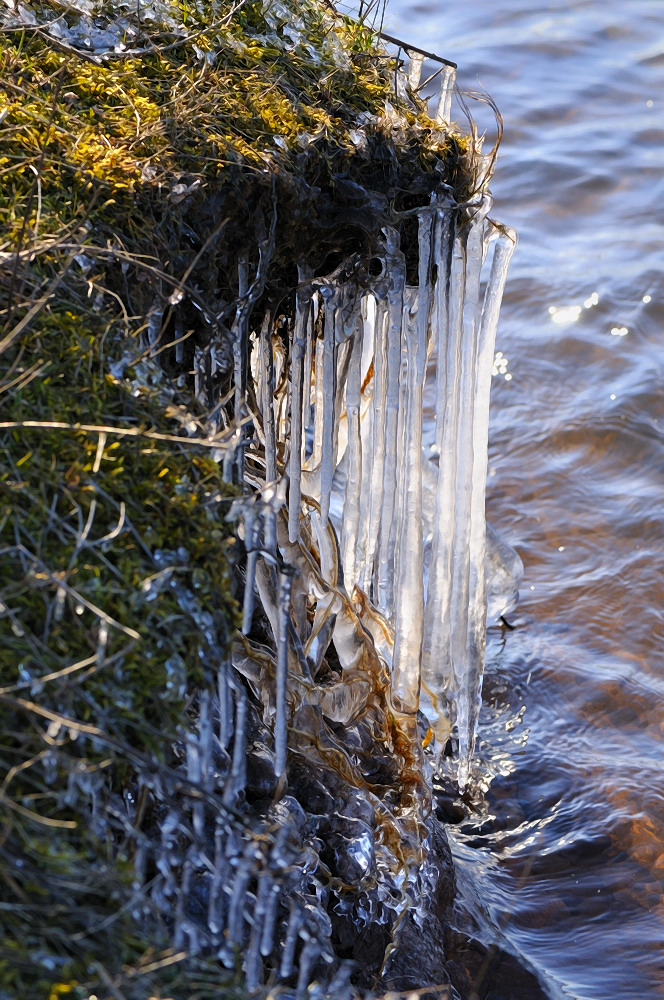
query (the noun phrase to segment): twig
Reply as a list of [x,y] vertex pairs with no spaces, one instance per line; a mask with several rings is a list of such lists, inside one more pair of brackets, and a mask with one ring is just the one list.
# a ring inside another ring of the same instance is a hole
[[[101,434],[104,433],[120,437],[144,438],[148,439],[181,444],[199,446],[212,449],[228,448],[236,428],[229,428],[222,433],[206,438],[195,438],[144,430],[140,428],[123,428],[106,425],[94,425],[53,421],[23,420],[25,421],[6,421],[0,422],[0,430],[7,429],[48,429]],[[242,425],[250,421],[248,416],[241,421]]]

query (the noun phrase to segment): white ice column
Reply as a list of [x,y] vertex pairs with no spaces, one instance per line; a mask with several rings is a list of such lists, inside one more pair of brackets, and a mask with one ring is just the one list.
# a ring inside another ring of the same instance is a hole
[[507,229],[497,234],[494,244],[493,259],[485,293],[478,338],[475,386],[475,405],[473,417],[473,460],[470,539],[469,548],[469,593],[466,662],[463,680],[457,694],[457,721],[459,737],[459,781],[462,786],[467,782],[481,700],[481,691],[486,641],[486,589],[485,566],[486,530],[485,510],[491,370],[494,356],[495,338],[500,307],[509,264],[516,245],[516,233]]
[[399,512],[395,610],[395,638],[392,673],[391,698],[393,707],[398,711],[414,714],[418,710],[424,602],[422,518],[422,398],[427,356],[427,346],[431,306],[430,278],[432,231],[432,211],[423,211],[419,218],[419,287],[416,316],[406,326],[405,334],[407,369],[406,407],[404,426],[404,451]]
[[457,212],[450,209],[440,211],[436,224],[436,245],[437,277],[434,291],[437,327],[435,333],[436,355],[436,441],[439,463],[432,530],[433,538],[428,580],[424,630],[422,670],[423,687],[431,702],[427,714],[440,740],[444,739],[446,725],[452,712],[452,678],[450,656],[452,569],[452,552],[455,529],[455,490],[457,455],[456,438],[459,409],[459,364],[462,334],[462,319],[465,290],[465,259],[456,236]]
[[311,305],[311,288],[304,283],[310,275],[310,270],[300,265],[298,269],[299,284],[296,295],[296,312],[291,347],[290,457],[289,462],[289,541],[294,542],[298,539],[301,503],[301,482],[303,439],[303,410],[305,391],[308,406],[310,375],[304,373],[304,365],[307,343],[312,334],[310,327]]
[[342,562],[344,574],[344,582],[349,595],[357,581],[356,566],[356,556],[360,522],[361,485],[362,481],[362,457],[360,415],[361,401],[363,341],[363,326],[361,314],[358,313],[351,345],[351,350],[346,381],[346,412],[348,441],[346,455],[346,482],[342,531]]
[[399,417],[402,333],[406,271],[405,258],[400,249],[399,233],[389,226],[385,229],[386,243],[385,263],[388,280],[388,323],[386,352],[384,461],[377,582],[378,609],[388,618],[392,618],[394,591],[394,557],[395,535],[394,514],[396,505],[397,469],[399,458]]

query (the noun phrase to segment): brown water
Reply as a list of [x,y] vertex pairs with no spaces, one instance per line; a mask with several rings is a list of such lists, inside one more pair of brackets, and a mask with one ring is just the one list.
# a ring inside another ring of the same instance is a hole
[[[453,833],[461,883],[486,921],[485,931],[528,959],[552,996],[594,1000],[664,997],[664,201],[664,0],[571,0],[545,4],[532,0],[474,0],[438,3],[391,0],[386,29],[457,61],[462,89],[487,88],[505,119],[505,136],[494,184],[494,217],[515,227],[521,237],[508,282],[497,346],[508,359],[507,374],[493,380],[488,515],[496,527],[519,551],[527,568],[518,609],[511,618],[515,630],[491,630],[472,814]],[[491,118],[475,108],[480,124]]]

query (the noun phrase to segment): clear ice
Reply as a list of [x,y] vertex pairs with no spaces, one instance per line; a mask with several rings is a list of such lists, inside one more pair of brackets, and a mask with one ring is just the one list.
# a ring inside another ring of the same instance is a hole
[[[390,702],[397,715],[414,718],[422,710],[434,735],[434,752],[441,753],[450,735],[459,739],[458,778],[461,788],[468,781],[481,695],[487,613],[487,558],[501,563],[495,541],[486,549],[485,495],[490,380],[498,313],[516,234],[488,220],[491,200],[485,192],[461,209],[441,194],[418,212],[418,284],[409,287],[399,231],[391,226],[383,230],[382,274],[363,286],[314,276],[301,264],[288,355],[281,357],[276,334],[265,325],[255,335],[259,350],[255,391],[261,403],[262,425],[256,437],[265,470],[264,490],[244,503],[244,536],[248,555],[243,630],[250,631],[257,560],[264,563],[259,597],[272,625],[275,646],[274,731],[277,775],[285,770],[289,689],[316,675],[331,641],[344,668],[344,682],[335,691],[309,692],[310,703],[329,706],[330,718],[352,718],[358,698],[357,671],[362,669],[367,635],[372,637],[373,652],[390,676]],[[435,468],[423,446],[423,394],[427,384],[435,384]],[[276,369],[290,371],[287,408],[270,393]],[[273,479],[287,484],[287,531],[265,527],[282,517]],[[307,603],[315,608],[311,626],[306,613]],[[307,555],[313,539],[318,560]]]
[[[316,762],[335,761],[356,797],[345,806],[335,863],[348,869],[347,881],[390,887],[353,904],[339,899],[336,912],[347,912],[358,927],[419,905],[431,790],[430,775],[451,736],[458,738],[458,784],[462,788],[469,779],[481,694],[488,598],[493,616],[502,614],[514,603],[521,562],[485,523],[489,396],[497,318],[516,234],[489,221],[490,196],[484,192],[462,207],[451,201],[443,187],[418,214],[417,276],[412,285],[397,225],[384,225],[379,249],[380,274],[356,280],[319,276],[301,262],[292,320],[271,315],[250,333],[251,359],[245,370],[236,339],[235,370],[246,381],[234,402],[238,421],[247,413],[246,393],[255,400],[253,432],[246,432],[244,458],[232,462],[250,472],[245,496],[233,505],[246,553],[242,635],[219,672],[219,716],[216,729],[206,707],[199,737],[216,743],[226,809],[241,804],[250,753],[272,771],[276,798],[265,819],[269,838],[216,832],[208,901],[208,932],[223,963],[232,964],[235,947],[244,949],[244,970],[251,989],[260,985],[264,961],[275,954],[279,979],[297,978],[295,996],[304,998],[312,976],[338,976],[325,902],[329,890],[314,877],[318,855],[304,835],[308,820],[297,800],[287,794],[289,759],[301,758],[316,772]],[[365,782],[355,754],[373,728],[376,692],[383,691],[401,737],[392,736],[388,752],[402,759],[403,782],[398,800],[379,799]],[[213,753],[189,742],[189,772],[192,782],[214,772]],[[423,398],[434,392],[435,445],[425,444]],[[256,640],[253,625],[257,609],[272,633],[270,646]],[[256,732],[256,711],[272,740],[249,745],[249,731]],[[423,716],[430,730],[429,749],[423,751]],[[194,814],[193,835],[201,835],[201,818]],[[447,93],[438,114],[449,114]],[[186,920],[179,934],[192,933]]]

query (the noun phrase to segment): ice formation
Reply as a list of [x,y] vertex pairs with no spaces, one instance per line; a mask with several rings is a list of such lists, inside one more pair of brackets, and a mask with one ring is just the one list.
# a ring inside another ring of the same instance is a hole
[[[417,213],[418,241],[417,285],[410,285],[398,225],[385,225],[377,254],[381,268],[325,277],[301,263],[293,317],[276,327],[272,316],[252,332],[248,380],[240,395],[255,399],[252,433],[237,443],[249,492],[234,505],[247,550],[243,632],[221,682],[220,746],[227,747],[232,726],[229,685],[235,702],[235,736],[223,794],[226,806],[236,803],[245,776],[247,704],[239,678],[250,685],[274,740],[259,750],[283,791],[289,758],[342,773],[357,802],[347,802],[327,843],[340,843],[335,862],[356,894],[341,893],[332,910],[358,927],[398,917],[418,901],[426,848],[431,753],[440,755],[451,735],[458,737],[458,782],[467,783],[480,701],[487,614],[487,575],[493,574],[492,603],[498,614],[510,603],[514,581],[497,538],[485,524],[489,392],[498,314],[515,234],[489,221],[490,196],[484,191],[460,207],[441,190]],[[307,825],[296,800],[286,794],[265,819],[279,828],[269,857],[256,847],[226,847],[225,909],[210,896],[217,926],[227,928],[222,960],[230,962],[234,944],[247,946],[245,969],[250,985],[259,982],[262,959],[279,939],[279,976],[288,980],[298,948],[298,995],[304,995],[313,967],[335,969],[326,904],[329,892],[317,883],[316,901],[301,888],[315,868],[304,835]],[[386,754],[400,762],[400,792],[396,799],[373,792],[357,751],[376,729],[375,692],[385,691],[394,721],[387,727]],[[423,393],[435,385],[435,463],[423,443]],[[299,875],[274,877],[289,864],[284,839],[288,830],[299,839]],[[271,631],[269,647],[257,639],[253,608],[261,607]],[[363,889],[375,872],[384,889],[375,895]],[[252,913],[253,929],[242,930],[242,913]],[[276,920],[290,891],[289,916]],[[242,911],[240,896],[253,892],[251,906]],[[237,418],[241,420],[247,406],[238,396]],[[421,750],[428,723],[430,752]]]
[[[459,739],[459,784],[467,782],[479,706],[486,630],[486,529],[484,511],[490,379],[498,311],[515,236],[486,219],[491,198],[484,193],[462,210],[441,196],[418,212],[419,242],[418,286],[409,288],[398,229],[385,226],[381,274],[358,285],[313,277],[301,266],[296,308],[285,360],[271,355],[269,329],[255,333],[252,371],[262,419],[254,444],[266,473],[260,496],[244,506],[244,527],[248,556],[245,598],[245,632],[249,627],[255,580],[257,519],[262,521],[263,578],[282,559],[295,577],[294,590],[282,567],[270,593],[266,578],[257,584],[264,608],[275,602],[271,619],[278,658],[276,710],[279,766],[283,763],[284,667],[286,655],[297,658],[299,671],[314,678],[325,650],[321,637],[327,617],[337,614],[332,640],[345,671],[357,667],[352,653],[345,659],[338,609],[345,605],[357,615],[357,627],[368,636],[390,677],[390,701],[396,714],[413,717],[422,709],[441,749],[454,729]],[[431,463],[422,446],[422,396],[427,379],[435,379],[437,468],[426,496],[431,509],[423,511],[423,476],[432,478]],[[339,539],[341,580],[336,579],[335,554],[330,555],[324,568],[325,538],[331,523]],[[321,565],[297,566],[313,532]],[[287,504],[287,545],[277,542],[280,504]],[[305,609],[287,608],[283,602],[300,592],[299,601],[316,607],[310,624]],[[276,393],[275,366],[290,363],[290,379]],[[424,547],[429,549],[428,579],[425,588]],[[351,700],[353,686],[344,686]]]

